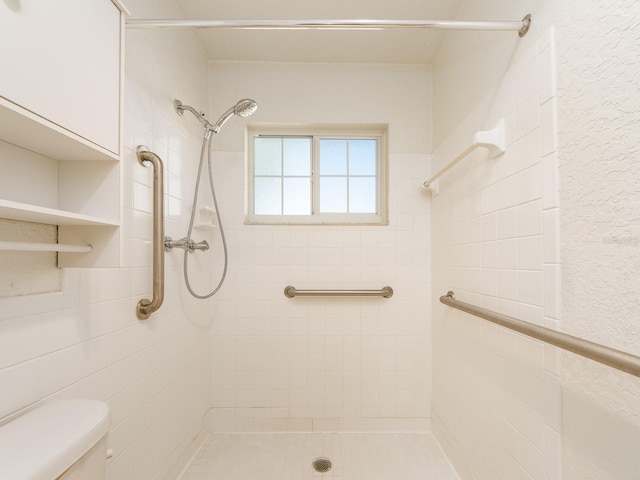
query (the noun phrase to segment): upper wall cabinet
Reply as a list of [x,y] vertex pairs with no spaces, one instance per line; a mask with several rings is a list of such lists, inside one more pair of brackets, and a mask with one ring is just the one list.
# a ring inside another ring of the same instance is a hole
[[59,266],[118,266],[120,259],[120,163],[122,88],[122,44],[125,8],[116,0],[2,0],[0,6],[0,169],[0,218],[57,225],[60,243],[91,244],[94,250],[89,255],[59,254]]
[[82,138],[115,154],[119,153],[120,67],[120,9],[109,0],[12,0],[0,2],[0,43],[2,51],[2,74],[0,78],[0,96],[13,104],[77,135]]

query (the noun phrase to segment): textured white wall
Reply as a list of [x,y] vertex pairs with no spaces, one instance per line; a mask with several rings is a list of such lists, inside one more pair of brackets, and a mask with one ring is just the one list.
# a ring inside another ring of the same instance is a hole
[[[431,69],[421,66],[233,63],[213,63],[210,72],[212,111],[221,113],[241,97],[254,97],[259,103],[258,111],[249,121],[284,123],[389,123],[390,224],[386,226],[270,226],[244,225],[244,144],[242,120],[234,119],[213,140],[215,149],[228,149],[215,155],[216,181],[220,191],[220,206],[229,240],[230,261],[228,281],[217,297],[212,350],[214,428],[220,430],[425,430],[429,426],[431,387],[430,301],[424,294],[430,282],[430,261],[427,246],[430,240],[430,200],[419,186],[426,174],[430,141]],[[283,288],[290,284],[300,288],[379,288],[390,284],[395,291],[392,299],[370,298],[284,298]]]
[[[175,478],[195,447],[194,440],[202,439],[208,430],[210,372],[208,358],[211,303],[191,301],[183,289],[179,256],[167,256],[165,305],[147,321],[141,322],[135,316],[135,303],[151,294],[151,169],[139,165],[134,154],[135,147],[142,142],[161,155],[166,167],[167,233],[175,237],[183,235],[195,176],[192,158],[199,153],[200,132],[190,133],[185,122],[173,112],[173,97],[183,96],[207,109],[207,60],[192,32],[127,32],[123,171],[123,267],[111,269],[63,269],[61,292],[37,295],[15,296],[0,300],[0,421],[6,421],[41,402],[56,398],[84,397],[106,400],[111,408],[112,425],[108,440],[114,456],[108,463],[108,479]],[[126,2],[134,16],[176,16],[181,14],[171,0],[149,2],[132,0]],[[1,268],[8,268],[10,264],[3,260]]]
[[[563,326],[566,331],[640,356],[640,316],[638,312],[640,283],[640,3],[631,0],[617,2],[579,1],[560,2],[555,16],[558,21],[558,85],[561,204],[561,249],[563,268]],[[640,380],[570,354],[563,357],[563,435],[565,476],[566,480],[589,479],[606,480],[639,478],[640,458],[637,453],[640,439]]]
[[[27,295],[59,291],[61,287],[61,276],[60,271],[57,267],[57,254],[53,252],[28,252],[0,251],[0,297],[6,297],[20,295]],[[4,241],[57,243],[57,230],[56,226],[6,220],[0,220],[0,239]]]

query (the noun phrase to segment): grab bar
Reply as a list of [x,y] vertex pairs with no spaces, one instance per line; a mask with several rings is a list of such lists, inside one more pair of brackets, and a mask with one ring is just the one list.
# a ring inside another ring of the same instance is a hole
[[640,357],[577,337],[501,314],[464,302],[454,299],[454,292],[450,291],[445,295],[440,297],[440,302],[444,304],[523,334],[606,365],[640,378]]
[[152,241],[153,253],[153,295],[152,300],[143,299],[138,302],[136,311],[137,317],[141,320],[148,319],[152,313],[156,311],[161,307],[164,297],[164,211],[163,193],[164,191],[163,182],[163,164],[159,156],[149,150],[146,146],[140,145],[137,149],[137,158],[143,166],[145,161],[151,163],[154,168],[153,181],[153,237]]
[[393,294],[393,290],[390,286],[386,286],[379,290],[299,290],[292,286],[287,286],[284,290],[284,295],[289,298],[293,298],[297,296],[381,296],[385,298],[390,298]]

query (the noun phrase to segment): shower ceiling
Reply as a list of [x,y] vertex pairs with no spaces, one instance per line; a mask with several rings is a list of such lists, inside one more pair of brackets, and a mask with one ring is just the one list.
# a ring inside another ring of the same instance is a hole
[[[431,62],[446,32],[442,31],[419,29],[360,31],[332,30],[328,31],[296,30],[275,31],[257,30],[198,29],[197,35],[211,60],[314,62],[381,63],[424,64]],[[177,0],[184,13],[184,17],[190,19],[245,20],[358,19],[387,20],[453,20],[462,0],[324,0],[320,1],[298,0]],[[520,20],[520,17],[493,20]]]

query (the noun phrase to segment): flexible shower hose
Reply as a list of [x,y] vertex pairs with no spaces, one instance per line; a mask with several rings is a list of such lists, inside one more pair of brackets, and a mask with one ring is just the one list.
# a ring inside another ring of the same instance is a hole
[[199,188],[204,160],[205,152],[207,153],[207,158],[209,183],[212,196],[224,254],[224,263],[223,270],[217,285],[212,291],[204,295],[197,294],[191,286],[189,278],[188,267],[188,256],[189,252],[186,248],[184,252],[183,268],[185,284],[190,294],[194,297],[200,299],[206,299],[211,297],[217,293],[222,286],[226,277],[228,262],[228,256],[227,245],[222,222],[220,217],[215,190],[212,171],[211,156],[211,130],[205,129],[195,187],[193,203],[187,235],[187,244],[191,243],[191,238],[195,216],[199,192]]

